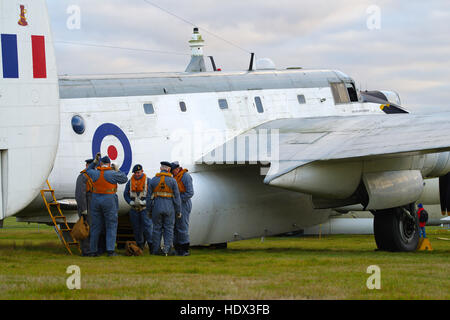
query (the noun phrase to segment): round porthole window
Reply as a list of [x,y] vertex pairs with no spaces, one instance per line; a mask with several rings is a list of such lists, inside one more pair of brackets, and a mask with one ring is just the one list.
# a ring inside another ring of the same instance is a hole
[[84,120],[81,116],[77,115],[75,115],[74,117],[73,115],[71,122],[74,132],[80,135],[84,133],[85,131],[85,124]]

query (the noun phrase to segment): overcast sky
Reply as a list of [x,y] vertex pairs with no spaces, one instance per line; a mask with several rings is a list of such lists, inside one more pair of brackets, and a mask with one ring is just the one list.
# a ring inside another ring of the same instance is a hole
[[[401,0],[342,0],[338,1],[238,0],[114,0],[47,0],[49,8],[59,74],[91,74],[184,71],[190,59],[188,42],[193,28],[186,20],[198,26],[206,42],[205,55],[214,55],[217,66],[225,70],[243,70],[248,68],[250,56],[248,52],[255,52],[258,58],[271,58],[278,68],[299,66],[310,69],[333,69],[340,70],[354,78],[359,88],[372,90],[381,89],[399,91],[404,107],[416,110],[425,109],[429,110],[450,109],[450,0],[413,1]],[[63,41],[170,52],[166,54],[74,45]],[[73,8],[80,10],[80,20],[75,12]]]

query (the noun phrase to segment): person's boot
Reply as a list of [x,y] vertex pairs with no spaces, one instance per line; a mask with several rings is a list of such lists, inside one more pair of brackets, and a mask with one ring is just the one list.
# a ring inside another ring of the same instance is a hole
[[175,247],[171,247],[169,250],[169,252],[165,255],[168,256],[173,256],[177,255],[177,253],[174,248]]
[[161,247],[157,249],[156,253],[152,253],[155,255],[164,256],[166,255],[162,249]]
[[110,257],[117,256],[118,254],[114,251],[107,251],[107,256]]
[[179,256],[181,255],[181,248],[179,244],[174,244],[174,248],[176,252],[176,255]]
[[149,254],[152,255],[152,251],[153,247],[152,243],[147,242],[147,243],[149,250]]
[[189,256],[190,254],[190,249],[189,251],[190,243],[185,243],[187,244],[182,244],[181,247],[181,256]]

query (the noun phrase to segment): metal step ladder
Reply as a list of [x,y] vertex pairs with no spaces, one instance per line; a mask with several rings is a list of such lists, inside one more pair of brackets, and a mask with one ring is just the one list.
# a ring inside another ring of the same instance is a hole
[[[66,248],[70,255],[73,255],[72,251],[70,247],[73,246],[77,246],[81,255],[81,250],[79,242],[77,240],[73,239],[70,233],[71,229],[68,224],[66,218],[63,214],[61,210],[60,203],[56,200],[55,192],[51,187],[48,180],[46,182],[49,189],[44,189],[40,191],[40,193],[43,199],[48,212],[54,225],[54,228],[59,238]],[[45,195],[47,193],[51,193],[53,202],[48,202]],[[56,208],[57,210],[56,216],[52,212],[52,208]],[[65,239],[72,239],[68,241]]]

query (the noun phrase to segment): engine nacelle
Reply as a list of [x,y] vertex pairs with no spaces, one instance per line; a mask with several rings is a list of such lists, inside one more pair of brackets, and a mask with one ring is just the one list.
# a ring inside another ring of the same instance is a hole
[[398,106],[401,106],[401,100],[399,94],[393,91],[389,91],[383,90],[384,91],[375,90],[373,91],[364,91],[360,92],[361,95],[364,102],[380,103],[384,103],[385,104],[389,102]]
[[425,182],[424,188],[422,194],[418,200],[417,201],[418,203],[422,203],[425,205],[435,205],[440,203],[439,179],[435,178],[436,179],[426,179]]
[[389,171],[370,173],[365,173],[363,176],[363,180],[368,196],[369,201],[365,209],[376,210],[398,207],[415,202],[423,192],[424,184],[421,172],[418,170],[402,170],[400,171]]
[[425,178],[433,178],[443,176],[450,172],[450,152],[441,152],[443,153],[426,154],[424,157],[424,163],[422,173]]
[[363,162],[349,162],[337,163],[315,162],[297,168],[271,181],[270,185],[290,190],[313,195],[317,197],[328,199],[345,199],[354,194],[360,184]]
[[386,98],[387,101],[391,103],[393,103],[399,106],[401,106],[401,101],[400,97],[398,93],[393,91],[388,91],[382,90],[384,91],[380,91]]

